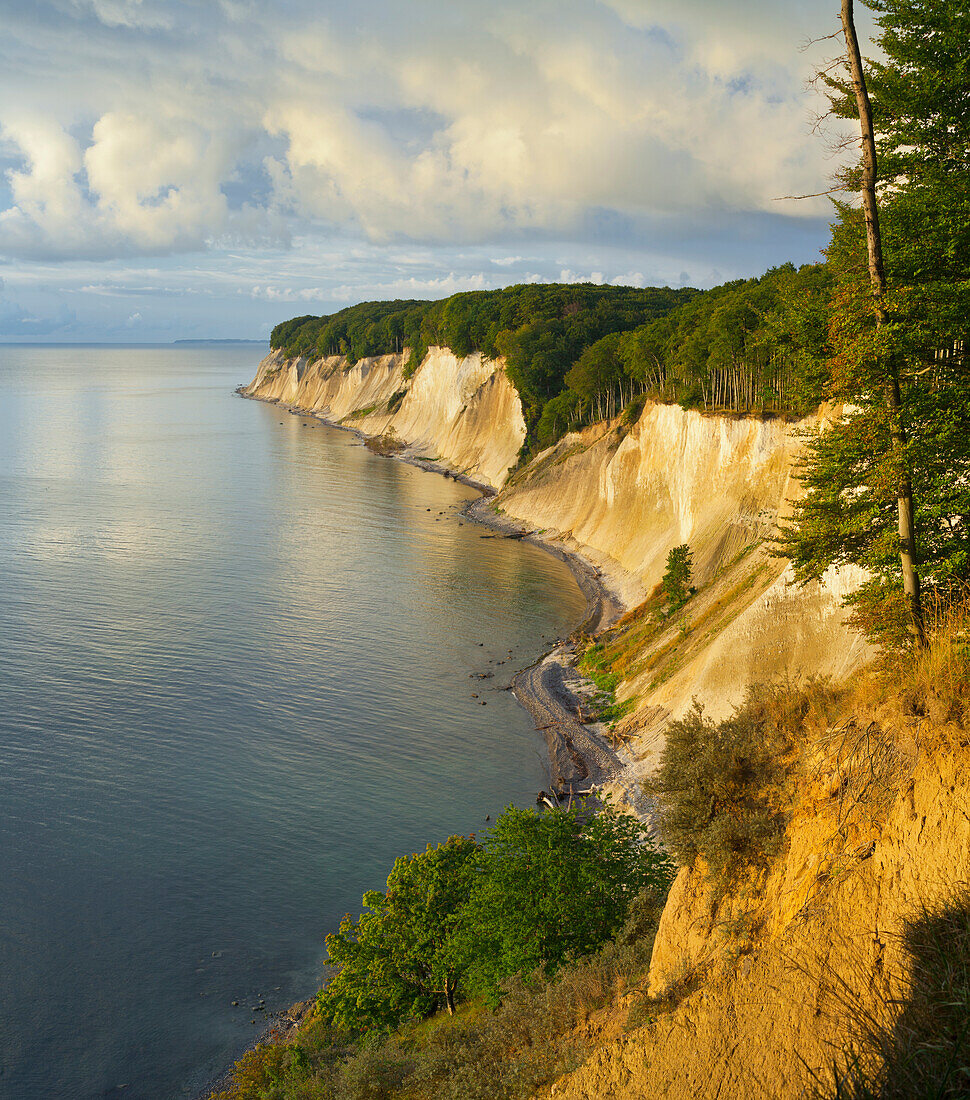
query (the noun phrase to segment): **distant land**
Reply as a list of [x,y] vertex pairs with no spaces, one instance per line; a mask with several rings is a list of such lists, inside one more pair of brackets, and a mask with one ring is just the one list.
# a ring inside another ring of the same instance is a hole
[[177,345],[183,345],[187,344],[198,345],[223,344],[255,344],[264,345],[269,341],[265,340],[229,338],[225,339],[177,339],[172,342]]

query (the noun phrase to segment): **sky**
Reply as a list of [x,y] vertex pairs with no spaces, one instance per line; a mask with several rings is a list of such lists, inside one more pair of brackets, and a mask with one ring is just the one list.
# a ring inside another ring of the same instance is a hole
[[[176,339],[267,338],[273,325],[293,315],[327,313],[362,300],[432,298],[533,280],[706,287],[786,262],[815,262],[828,237],[829,201],[784,197],[823,191],[837,165],[833,135],[813,131],[824,102],[805,82],[815,68],[839,51],[837,42],[818,40],[838,29],[838,0],[280,0],[0,0],[0,340],[165,342]],[[860,33],[872,30],[860,11]]]

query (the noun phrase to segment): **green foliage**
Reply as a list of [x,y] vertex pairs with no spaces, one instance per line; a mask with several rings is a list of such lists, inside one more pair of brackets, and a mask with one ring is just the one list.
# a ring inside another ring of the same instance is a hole
[[607,724],[611,732],[617,723],[631,711],[635,705],[635,697],[629,697],[621,702],[616,699],[616,689],[622,677],[613,668],[612,658],[608,654],[603,644],[599,643],[587,647],[579,662],[579,670],[597,687],[597,692],[592,701],[592,707],[588,709],[584,703],[584,713],[590,718]]
[[597,812],[582,806],[544,812],[507,808],[481,845],[469,838],[455,837],[425,852],[397,859],[387,881],[387,892],[370,891],[364,895],[365,911],[354,921],[348,914],[338,932],[327,937],[329,960],[337,974],[317,998],[321,1020],[345,1033],[363,1035],[390,1030],[407,1020],[423,1018],[442,1006],[450,1009],[469,994],[484,993],[495,1000],[505,978],[540,968],[551,975],[565,960],[593,952],[622,926],[634,897],[643,887],[666,888],[672,868],[635,818],[607,804]]
[[537,445],[541,449],[551,446],[569,430],[571,426],[578,426],[582,419],[580,395],[575,392],[567,389],[547,402],[543,407],[536,430]]
[[274,328],[270,344],[292,355],[318,356],[344,354],[352,364],[360,358],[411,349],[404,375],[413,373],[431,345],[448,346],[460,357],[477,349],[487,356],[504,355],[508,376],[522,397],[530,449],[549,447],[567,431],[619,413],[633,400],[678,401],[686,407],[726,408],[738,411],[803,411],[816,396],[819,357],[825,342],[824,306],[830,290],[823,266],[812,265],[796,270],[791,264],[772,270],[759,279],[739,280],[703,293],[690,289],[612,287],[587,284],[528,284],[498,290],[458,294],[438,302],[362,303],[329,316],[296,318]]
[[[826,395],[852,408],[843,419],[809,442],[801,474],[807,490],[780,541],[780,551],[793,560],[799,581],[818,579],[830,565],[858,564],[874,578],[854,598],[857,622],[887,649],[912,644],[912,634],[898,631],[903,612],[897,509],[898,488],[907,477],[912,484],[917,565],[924,587],[943,594],[970,577],[970,378],[966,356],[970,335],[970,97],[965,44],[970,25],[967,7],[948,0],[882,0],[875,4],[884,59],[870,62],[868,78],[877,134],[882,240],[888,290],[883,302],[889,323],[877,325],[867,268],[865,229],[859,210],[840,203],[827,256],[833,291],[829,322],[830,359]],[[855,99],[844,83],[832,82],[834,110],[845,118],[856,117]],[[900,412],[894,424],[887,410],[887,389],[899,381]],[[893,446],[892,428],[901,432],[906,445]]]
[[667,557],[666,568],[661,583],[663,591],[668,601],[670,610],[677,610],[687,602],[694,590],[691,586],[693,562],[689,544],[682,544],[671,549]]
[[578,664],[578,668],[586,677],[592,681],[601,692],[612,694],[620,681],[621,677],[613,671],[610,660],[603,643],[597,643],[587,647]]
[[295,1041],[282,1046],[260,1045],[236,1064],[234,1084],[216,1100],[414,1100],[527,1100],[549,1082],[579,1065],[592,1050],[594,1040],[581,1028],[592,1012],[612,1003],[642,980],[649,964],[653,940],[665,893],[647,888],[633,900],[629,919],[614,938],[595,954],[563,966],[552,979],[540,972],[504,981],[501,1004],[492,1012],[480,1004],[467,1004],[453,1017],[439,1016],[388,1036],[374,1036],[361,1046],[349,1047],[343,1038],[317,1019],[304,1026]]
[[405,1019],[426,1016],[442,1002],[453,1004],[454,993],[469,964],[469,942],[465,908],[480,862],[480,848],[471,838],[452,837],[442,844],[411,856],[397,858],[387,881],[387,892],[369,891],[362,898],[367,909],[356,921],[346,916],[338,932],[327,936],[329,962],[338,972],[318,998],[322,1019],[347,1032],[370,1032],[393,1027]]
[[747,699],[731,716],[717,723],[707,718],[698,704],[684,717],[668,725],[659,770],[649,789],[659,802],[661,832],[665,843],[680,864],[689,866],[700,856],[713,876],[727,877],[743,866],[764,864],[776,854],[783,838],[789,805],[790,754],[799,724],[808,707],[807,696],[784,687],[759,686],[750,688]]
[[484,841],[485,870],[472,899],[479,945],[472,967],[476,988],[495,994],[506,977],[539,969],[550,975],[567,959],[588,955],[614,935],[624,923],[634,898],[643,888],[667,889],[673,868],[638,819],[607,804],[594,814],[586,806],[545,812],[508,808]]
[[[825,265],[806,265],[799,269],[787,263],[759,278],[733,281],[696,296],[669,313],[621,336],[612,351],[635,388],[660,401],[675,401],[688,408],[723,409],[741,412],[805,412],[819,401],[826,344],[826,323],[831,284]],[[607,381],[610,356],[602,360],[595,344],[589,351],[590,363],[603,362],[602,373]]]
[[879,34],[877,40],[886,58],[870,61],[867,81],[873,106],[881,178],[919,183],[950,176],[966,176],[970,171],[970,79],[966,49],[970,34],[970,11],[960,0],[879,0],[868,5],[878,12]]
[[628,428],[632,427],[639,421],[647,402],[647,394],[637,394],[625,407],[621,418],[624,426]]
[[564,375],[588,347],[607,334],[628,330],[668,311],[698,292],[690,289],[612,287],[587,284],[526,284],[498,290],[463,293],[437,302],[405,301],[362,303],[324,317],[300,317],[276,326],[271,337],[271,347],[284,349],[289,355],[323,356],[345,354],[349,361],[411,349],[405,375],[413,373],[432,344],[449,347],[460,357],[479,349],[485,356],[506,355],[509,376],[521,394],[531,437],[534,433],[546,401],[562,392]]

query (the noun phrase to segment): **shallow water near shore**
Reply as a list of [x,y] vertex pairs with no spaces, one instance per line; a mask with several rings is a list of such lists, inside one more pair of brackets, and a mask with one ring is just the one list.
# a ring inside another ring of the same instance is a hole
[[473,491],[424,471],[371,455],[346,433],[231,393],[254,374],[259,352],[247,347],[0,347],[0,883],[0,1096],[7,1100],[194,1097],[265,1025],[265,1014],[250,1011],[260,995],[272,1011],[310,994],[321,970],[324,936],[369,888],[380,886],[394,858],[455,833],[477,831],[507,803],[530,804],[546,779],[541,739],[504,685],[582,616],[585,604],[566,565],[532,546],[492,537],[457,514]]

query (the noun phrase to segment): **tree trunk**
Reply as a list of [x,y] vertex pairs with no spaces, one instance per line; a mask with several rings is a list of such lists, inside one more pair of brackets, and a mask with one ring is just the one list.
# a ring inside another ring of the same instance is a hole
[[[875,308],[877,329],[888,323],[884,300],[886,285],[876,192],[877,168],[872,113],[853,16],[853,0],[841,0],[841,20],[848,53],[849,68],[859,114],[862,143],[862,159],[863,173],[861,193],[866,229],[870,281]],[[919,647],[925,647],[926,639],[920,597],[920,581],[915,562],[916,549],[911,480],[904,464],[906,438],[900,416],[901,398],[898,371],[894,360],[885,363],[886,375],[884,386],[894,460],[899,469],[897,498],[899,549],[904,591],[910,610],[913,634]]]
[[454,996],[454,985],[450,977],[446,977],[444,983],[444,987],[443,991],[444,995],[446,1008],[449,1016],[453,1016],[455,1011]]

